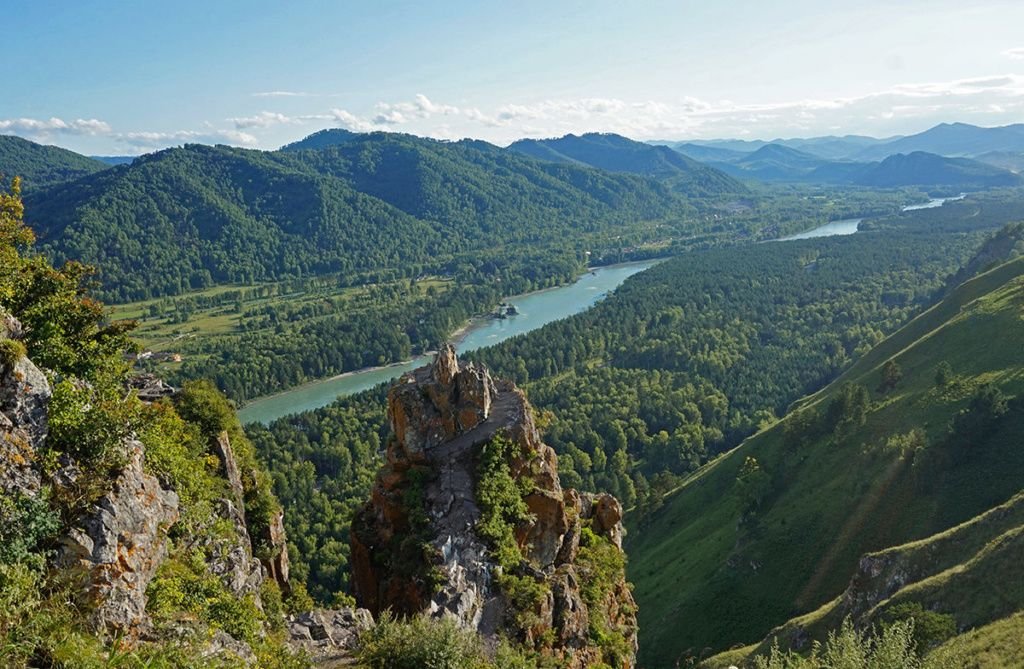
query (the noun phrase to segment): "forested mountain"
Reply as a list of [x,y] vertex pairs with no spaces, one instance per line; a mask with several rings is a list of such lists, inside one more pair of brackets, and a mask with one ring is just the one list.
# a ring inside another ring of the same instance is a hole
[[[739,140],[735,139],[691,140],[687,142],[660,141],[653,143],[667,145],[698,160],[723,160],[732,163],[736,153],[749,154],[770,144],[791,148],[828,160],[849,160],[859,162],[876,162],[895,154],[921,151],[949,157],[977,157],[990,152],[1024,152],[1024,124],[1016,124],[999,127],[981,127],[963,123],[944,123],[917,134],[880,139],[871,137],[855,135],[765,140]],[[702,151],[708,151],[703,156],[699,155]]]
[[116,166],[133,162],[138,156],[89,156],[94,160],[98,161],[110,166]]
[[320,149],[345,143],[359,136],[359,134],[345,129],[337,128],[331,128],[318,131],[300,140],[281,147],[280,151],[294,151],[312,149]]
[[974,157],[974,159],[980,162],[1018,173],[1024,172],[1024,151],[1019,152],[1003,151],[991,151]]
[[770,143],[746,154],[738,154],[718,148],[697,147],[698,151],[703,150],[709,158],[708,164],[738,178],[747,178],[771,182],[796,182],[844,184],[882,188],[909,186],[943,186],[968,190],[1017,185],[1023,182],[1019,176],[1001,167],[965,158],[951,158],[924,152],[890,155],[880,162],[865,162],[825,159],[782,144]]
[[[826,389],[800,403],[786,419],[755,436],[689,478],[630,544],[642,624],[647,626],[645,661],[659,667],[707,647],[718,650],[756,641],[793,615],[808,613],[778,635],[781,645],[807,644],[851,614],[862,624],[918,616],[923,651],[964,629],[995,623],[1024,606],[1020,590],[997,585],[1020,581],[1019,516],[1013,521],[1013,504],[950,535],[861,560],[861,555],[947,530],[1009,500],[1019,490],[1024,464],[1019,442],[1024,410],[1020,399],[1024,344],[1019,319],[1024,262],[1019,258],[972,279],[870,351]],[[736,653],[721,657],[720,667],[739,661]],[[1018,653],[1019,643],[991,651]],[[1014,666],[1005,657],[984,666]],[[703,615],[713,605],[716,615]]]
[[582,164],[613,172],[626,172],[656,177],[672,184],[676,189],[692,195],[712,195],[726,193],[741,193],[745,191],[745,187],[718,171],[686,157],[680,152],[631,140],[615,134],[589,133],[579,136],[570,134],[560,138],[539,140],[525,139],[519,140],[508,146],[509,150],[540,159],[564,163]]
[[830,164],[830,162],[805,152],[779,144],[766,144],[757,150],[734,159],[729,163],[713,163],[720,169],[734,176],[745,178],[753,178],[764,181],[812,181],[815,170]]
[[690,142],[675,142],[664,144],[685,156],[700,162],[709,163],[731,163],[740,160],[752,152],[736,150]]
[[50,186],[72,180],[107,169],[108,165],[103,162],[54,146],[42,145],[14,136],[0,135],[0,182],[5,183],[17,175],[23,179],[23,192],[35,192]]
[[[735,154],[748,154],[770,144],[782,146],[810,154],[819,158],[834,160],[850,159],[868,147],[884,144],[899,138],[880,139],[858,135],[846,135],[844,136],[829,136],[765,140],[739,140],[735,139],[693,140],[685,142],[658,141],[652,143],[665,145],[701,161],[712,156],[719,156],[711,159],[731,160],[740,157]],[[702,152],[705,157],[699,157]]]
[[664,185],[632,175],[616,175],[584,167],[536,161],[484,143],[448,143],[406,136],[377,133],[315,151],[260,152],[219,146],[189,145],[144,156],[133,162],[27,197],[28,218],[56,261],[73,258],[99,266],[105,295],[122,300],[174,294],[222,283],[244,283],[339,272],[355,282],[361,274],[385,271],[414,277],[427,268],[443,272],[459,252],[571,240],[582,245],[587,235],[625,229],[651,219],[681,218],[689,209]]
[[880,163],[867,169],[854,180],[856,184],[881,188],[914,185],[948,186],[964,189],[977,189],[1018,185],[1024,182],[1020,176],[1003,169],[964,158],[951,158],[923,152],[916,152],[905,155],[901,154],[891,155]]
[[1024,151],[1024,124],[1016,124],[998,127],[980,127],[964,123],[944,123],[920,133],[868,147],[851,157],[857,160],[879,160],[898,153],[910,153],[920,151],[946,156],[959,156],[974,157],[992,151],[1007,151],[1020,152]]

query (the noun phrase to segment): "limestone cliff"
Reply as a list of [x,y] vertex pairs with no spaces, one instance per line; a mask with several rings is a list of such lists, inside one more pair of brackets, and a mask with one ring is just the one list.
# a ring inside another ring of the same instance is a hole
[[[566,667],[585,667],[605,662],[614,666],[632,667],[636,649],[636,608],[623,571],[621,505],[611,496],[582,494],[560,487],[555,452],[541,440],[530,405],[513,383],[492,379],[487,369],[473,364],[460,365],[451,346],[444,346],[433,364],[405,375],[388,392],[388,410],[394,434],[387,446],[387,463],[380,472],[368,503],[354,518],[352,533],[352,579],[358,603],[376,614],[386,610],[405,615],[426,612],[438,617],[451,617],[493,641],[505,635],[529,649],[558,659]],[[479,499],[481,451],[497,438],[511,444],[502,471],[511,476],[527,511],[512,526],[519,564],[501,565],[495,546],[480,529],[485,515]],[[600,644],[594,638],[616,640]]]

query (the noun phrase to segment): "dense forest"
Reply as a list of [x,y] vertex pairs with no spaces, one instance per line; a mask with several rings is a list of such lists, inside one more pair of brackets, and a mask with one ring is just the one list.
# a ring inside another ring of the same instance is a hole
[[406,136],[377,133],[316,151],[265,152],[196,145],[162,151],[31,196],[26,203],[31,223],[55,261],[75,258],[100,268],[101,294],[120,301],[178,294],[225,283],[245,284],[338,272],[354,283],[377,280],[381,270],[405,277],[452,270],[460,253],[498,249],[506,252],[555,242],[578,253],[600,244],[602,235],[629,235],[638,231],[645,240],[668,236],[653,223],[683,226],[693,207],[661,184],[640,177],[533,160],[484,143],[447,143]]
[[31,193],[64,182],[105,170],[108,166],[102,162],[59,147],[38,144],[15,136],[0,135],[0,183],[7,183],[16,176],[22,179],[22,192]]
[[[790,403],[824,385],[856,358],[943,293],[947,281],[1007,214],[995,208],[992,214],[971,216],[973,233],[931,232],[930,220],[946,215],[932,209],[915,214],[916,227],[834,238],[720,248],[683,255],[634,277],[592,310],[466,356],[487,363],[498,376],[510,377],[526,388],[532,402],[542,413],[546,439],[560,454],[560,472],[567,485],[611,491],[646,515],[681,476],[782,414]],[[304,512],[287,517],[291,535],[303,548],[296,561],[317,597],[327,598],[344,589],[348,515],[376,466],[375,454],[386,437],[382,390],[340,400],[332,406],[265,426],[248,426],[254,442],[269,464],[282,500],[299,499]]]

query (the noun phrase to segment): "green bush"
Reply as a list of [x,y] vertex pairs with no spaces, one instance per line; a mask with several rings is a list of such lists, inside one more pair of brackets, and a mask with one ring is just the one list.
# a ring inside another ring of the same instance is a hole
[[479,449],[475,486],[475,496],[481,512],[481,518],[475,531],[490,544],[495,561],[506,570],[518,568],[523,557],[515,538],[515,526],[529,518],[529,513],[523,495],[529,491],[523,487],[528,481],[521,483],[512,478],[508,462],[513,456],[514,444],[503,436],[497,436]]
[[625,555],[620,549],[606,539],[597,535],[588,527],[584,527],[581,533],[580,546],[576,562],[579,573],[582,599],[588,606],[591,639],[601,649],[605,663],[613,667],[624,666],[632,651],[623,633],[608,619],[604,612],[613,599],[615,590],[625,579]]
[[385,613],[376,626],[360,635],[359,663],[367,669],[484,669],[489,666],[481,642],[474,632],[461,629],[453,620],[436,620],[421,615],[402,622]]
[[0,342],[0,367],[13,367],[27,352],[24,344],[18,340],[10,339],[2,339]]
[[847,618],[838,631],[830,632],[826,644],[815,643],[810,653],[806,656],[781,651],[776,640],[767,656],[759,656],[754,659],[755,669],[960,669],[962,665],[959,659],[942,660],[935,658],[923,658],[917,653],[913,620],[892,623],[879,630],[858,631]]
[[214,628],[223,630],[235,638],[247,641],[255,640],[266,617],[256,606],[254,598],[250,596],[239,598],[225,588],[219,579],[208,571],[201,553],[194,551],[187,555],[169,559],[162,564],[156,576],[147,587],[147,608],[156,623],[171,623],[183,612],[191,613]]
[[40,552],[41,545],[47,540],[52,538],[60,527],[59,514],[51,508],[49,501],[49,488],[44,488],[36,497],[30,497],[19,494],[6,494],[0,491],[0,564],[26,563],[31,566],[41,568],[45,560],[45,555]]
[[936,647],[955,635],[957,631],[956,619],[952,615],[926,610],[919,602],[902,602],[888,609],[883,616],[884,623],[891,624],[908,621],[913,621],[913,635],[916,650],[920,653],[924,653]]

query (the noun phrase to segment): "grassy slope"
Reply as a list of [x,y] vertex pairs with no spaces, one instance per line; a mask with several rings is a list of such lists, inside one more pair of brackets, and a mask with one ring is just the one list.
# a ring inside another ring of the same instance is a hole
[[[897,450],[885,447],[887,438],[921,426],[933,441],[943,433],[951,415],[964,405],[972,390],[986,380],[999,384],[1010,395],[1024,390],[1024,330],[1020,321],[1024,298],[1024,260],[1018,259],[971,280],[864,356],[840,380],[801,404],[823,407],[842,382],[852,381],[874,390],[880,383],[882,363],[894,355],[904,371],[904,382],[885,397],[872,390],[874,402],[865,424],[838,446],[823,440],[787,453],[781,423],[761,433],[698,472],[667,503],[648,528],[635,533],[630,542],[631,574],[640,608],[642,667],[671,666],[679,657],[759,641],[770,628],[836,597],[846,586],[861,554],[927,536],[969,519],[1011,497],[1024,479],[1024,451],[1012,432],[982,456],[951,469],[940,457],[923,457],[928,468],[914,467]],[[737,470],[747,456],[754,456],[772,477],[772,491],[753,526],[739,527],[739,504],[733,491]],[[933,384],[934,368],[941,359],[950,363],[959,380],[956,391],[940,393]]]

